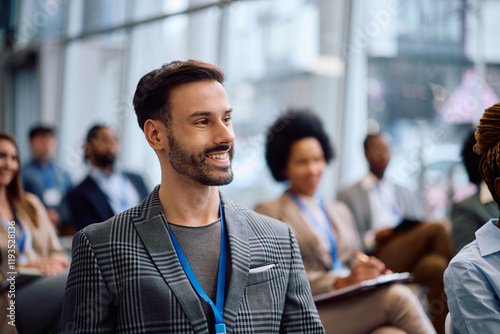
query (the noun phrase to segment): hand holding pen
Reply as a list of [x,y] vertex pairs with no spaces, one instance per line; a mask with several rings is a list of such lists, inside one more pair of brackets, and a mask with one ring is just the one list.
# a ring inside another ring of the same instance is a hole
[[358,260],[361,263],[367,264],[371,264],[379,268],[380,272],[379,275],[382,274],[390,274],[394,273],[390,270],[386,268],[385,264],[375,257],[371,257],[361,252],[357,252],[354,254],[354,258]]
[[336,289],[347,287],[354,284],[360,283],[366,280],[373,279],[383,274],[387,274],[392,273],[381,261],[374,257],[370,257],[360,252],[355,252],[354,258],[358,260],[351,268],[351,272],[349,276],[345,277],[338,277],[334,283],[333,288]]

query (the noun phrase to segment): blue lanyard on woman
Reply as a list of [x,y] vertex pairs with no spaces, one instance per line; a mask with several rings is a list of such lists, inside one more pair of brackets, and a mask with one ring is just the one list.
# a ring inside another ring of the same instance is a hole
[[[15,238],[16,244],[19,250],[19,253],[22,254],[24,249],[26,236],[26,233],[17,217],[13,204],[10,199],[8,201],[14,218],[15,226],[16,229],[14,235],[15,233]],[[18,232],[20,233],[21,237],[19,236]]]
[[222,334],[226,333],[226,326],[223,320],[223,313],[225,293],[226,261],[227,263],[227,247],[225,227],[221,202],[220,205],[221,237],[219,263],[217,289],[216,303],[215,305],[205,292],[196,277],[187,259],[175,237],[171,229],[167,224],[172,241],[180,262],[180,263],[192,285],[200,297],[210,305],[213,311],[215,319],[215,332],[218,334]]
[[338,257],[338,253],[336,237],[332,225],[330,218],[325,208],[323,200],[319,194],[315,192],[314,197],[322,211],[326,225],[319,222],[316,217],[306,205],[302,201],[298,195],[292,192],[290,192],[291,197],[295,203],[301,211],[306,217],[323,236],[330,245],[330,254],[332,263],[332,267],[334,270],[339,269],[343,266],[342,265]]

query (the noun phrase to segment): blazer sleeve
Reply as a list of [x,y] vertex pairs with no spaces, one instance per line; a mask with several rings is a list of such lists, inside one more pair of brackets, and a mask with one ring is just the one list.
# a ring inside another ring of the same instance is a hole
[[477,221],[481,218],[476,216],[473,212],[459,203],[453,206],[451,214],[452,230],[452,238],[454,245],[455,252],[457,253],[466,245],[475,239],[475,231],[482,225],[477,226]]
[[66,291],[63,304],[62,319],[62,333],[69,334],[115,333],[116,313],[111,294],[107,288],[101,272],[100,266],[98,262],[91,243],[85,234],[81,230],[75,234],[73,241],[73,258],[66,287]]
[[279,333],[326,333],[320,319],[315,305],[313,301],[311,291],[301,257],[298,245],[292,228],[288,227],[290,242],[291,253],[290,266],[290,272],[283,315]]
[[357,184],[339,192],[337,197],[338,201],[345,203],[349,209],[352,214],[362,245],[364,251],[371,251],[370,247],[364,239],[366,234],[370,231],[370,227],[371,223],[369,218],[367,216],[371,216],[370,209],[370,203],[367,194],[363,192],[358,183]]

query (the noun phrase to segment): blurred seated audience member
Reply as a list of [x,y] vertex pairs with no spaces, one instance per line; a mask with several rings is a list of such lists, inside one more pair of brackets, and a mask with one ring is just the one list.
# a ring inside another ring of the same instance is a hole
[[[257,205],[255,211],[283,221],[291,226],[295,232],[313,295],[347,287],[365,280],[376,278],[387,271],[385,265],[374,257],[367,258],[366,262],[353,260],[360,247],[360,241],[351,213],[346,205],[340,202],[333,203],[325,202],[317,190],[324,168],[333,157],[333,149],[318,117],[308,111],[289,111],[281,116],[267,132],[266,159],[274,178],[278,181],[288,181],[289,189],[278,199]],[[434,329],[414,294],[406,286],[395,284],[356,296],[333,302],[328,307],[326,316],[320,311],[322,321],[328,333],[332,333],[332,328],[337,333],[367,333],[375,331],[379,333],[434,333]],[[351,268],[344,266],[351,263]]]
[[428,287],[427,297],[430,309],[432,322],[438,333],[443,333],[446,316],[448,312],[443,284],[443,273],[453,255],[451,236],[442,222],[422,222],[423,211],[417,197],[406,189],[383,177],[390,159],[390,154],[387,138],[380,134],[367,136],[364,142],[365,156],[369,164],[369,171],[361,181],[350,187],[340,192],[338,198],[351,208],[363,242],[365,251],[369,252],[384,262],[389,269],[396,272],[412,272],[415,282]]
[[[453,258],[445,272],[444,280],[446,293],[454,332],[459,334],[470,333],[498,333],[500,329],[500,225],[498,215],[492,217],[475,233],[476,239],[461,249],[459,253]],[[473,151],[482,156],[480,163],[480,173],[497,205],[500,205],[500,102],[485,110],[476,132],[477,142]]]
[[67,171],[54,161],[54,156],[56,143],[53,129],[46,126],[38,125],[30,130],[29,139],[32,158],[22,169],[22,178],[24,190],[34,194],[42,201],[53,224],[57,226],[60,234],[72,234],[71,227],[68,223],[68,212],[61,202],[68,190],[72,188],[72,182],[70,176]]
[[[14,322],[19,333],[42,333],[55,332],[60,326],[60,318],[69,262],[67,255],[59,243],[55,228],[51,222],[42,203],[35,195],[24,192],[22,186],[18,151],[14,138],[8,134],[0,132],[0,240],[1,265],[0,276],[3,290],[0,295],[1,312],[0,333],[15,333]],[[15,278],[15,292],[11,291],[12,272],[36,274],[30,282],[22,285],[19,277]],[[8,317],[12,314],[5,306],[15,305],[15,318]]]
[[453,205],[451,210],[452,232],[452,237],[456,254],[467,244],[475,239],[475,232],[491,218],[499,216],[499,209],[490,192],[486,183],[482,180],[479,168],[481,157],[474,152],[473,148],[476,143],[475,134],[472,130],[464,142],[461,154],[463,163],[468,174],[470,182],[478,186],[475,194]]
[[140,175],[122,170],[115,167],[118,145],[116,134],[110,127],[102,125],[95,125],[88,132],[84,149],[85,153],[85,158],[90,164],[90,171],[87,177],[67,194],[66,201],[69,208],[73,226],[76,232],[92,223],[101,222],[140,203],[149,193],[143,179]]

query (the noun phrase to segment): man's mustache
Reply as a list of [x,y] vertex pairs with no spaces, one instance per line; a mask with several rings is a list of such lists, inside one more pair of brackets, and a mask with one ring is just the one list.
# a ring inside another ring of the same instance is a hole
[[232,150],[233,146],[234,145],[229,144],[227,145],[218,145],[214,147],[210,148],[207,148],[205,151],[205,155],[214,152],[224,151],[228,151]]

